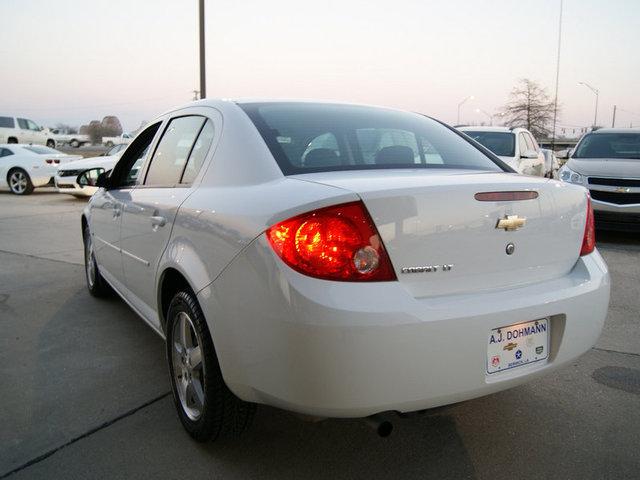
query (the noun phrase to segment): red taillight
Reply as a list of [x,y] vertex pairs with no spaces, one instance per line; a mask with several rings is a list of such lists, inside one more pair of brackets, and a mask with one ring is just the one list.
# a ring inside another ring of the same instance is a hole
[[593,208],[592,208],[590,196],[587,193],[587,212],[585,228],[582,245],[580,253],[581,256],[589,254],[593,252],[595,248],[595,224]]
[[52,164],[53,162],[53,160],[51,159],[47,159],[44,161],[48,164]]
[[352,202],[317,210],[297,216],[279,223],[269,228],[265,233],[273,249],[287,265],[301,273],[318,278],[343,281],[388,281],[396,279],[391,263],[375,226],[362,202]]
[[55,164],[59,164],[60,162],[60,160],[58,159],[53,159],[53,163]]

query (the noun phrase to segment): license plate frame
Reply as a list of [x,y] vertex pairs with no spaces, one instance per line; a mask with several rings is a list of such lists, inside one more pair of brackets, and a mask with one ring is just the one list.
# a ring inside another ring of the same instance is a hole
[[490,329],[487,339],[486,374],[491,375],[537,363],[547,361],[549,355],[550,333],[550,318],[543,318]]

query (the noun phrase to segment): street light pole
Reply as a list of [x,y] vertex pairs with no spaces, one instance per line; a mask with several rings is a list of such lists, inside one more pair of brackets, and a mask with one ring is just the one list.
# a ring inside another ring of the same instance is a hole
[[206,80],[205,57],[205,11],[204,0],[199,0],[199,55],[200,77],[200,98],[202,99],[206,98]]
[[581,85],[586,87],[592,91],[595,95],[596,98],[595,103],[595,111],[593,127],[597,127],[597,118],[598,106],[599,90],[595,88],[584,82],[579,82],[578,85]]
[[480,108],[476,108],[476,112],[478,113],[482,113],[488,117],[490,121],[490,126],[493,126],[493,117],[495,117],[484,110]]
[[457,123],[459,126],[460,122],[460,113],[462,105],[468,101],[469,100],[473,100],[475,96],[471,95],[466,97],[458,104],[457,117]]

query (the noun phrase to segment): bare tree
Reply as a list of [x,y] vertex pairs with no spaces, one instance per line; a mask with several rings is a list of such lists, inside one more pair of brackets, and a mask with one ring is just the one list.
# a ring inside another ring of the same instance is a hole
[[509,101],[503,108],[504,114],[506,118],[506,124],[510,127],[523,127],[530,131],[535,137],[540,138],[548,136],[551,132],[550,124],[553,120],[554,104],[552,100],[544,88],[534,81],[527,79],[520,79],[516,87],[511,92]]
[[73,127],[67,124],[63,123],[56,123],[55,128],[59,130],[65,131],[70,134],[76,134],[79,132],[78,131],[77,127]]

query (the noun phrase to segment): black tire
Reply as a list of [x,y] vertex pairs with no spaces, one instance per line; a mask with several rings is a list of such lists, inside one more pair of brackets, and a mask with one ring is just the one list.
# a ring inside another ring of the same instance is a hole
[[99,298],[103,298],[112,295],[112,289],[99,272],[92,247],[92,241],[88,225],[83,232],[84,253],[85,265],[85,274],[87,287],[91,295]]
[[74,148],[79,148],[80,144],[78,140],[74,139],[70,141],[70,146]]
[[[187,289],[174,295],[167,312],[166,345],[167,360],[175,405],[182,424],[191,437],[200,442],[223,439],[238,436],[248,428],[254,416],[256,405],[245,402],[236,397],[227,387],[222,376],[214,346],[202,311],[193,293]],[[184,313],[188,317],[191,328],[192,347],[200,347],[201,360],[200,371],[195,366],[188,375],[190,383],[194,377],[200,382],[203,399],[198,418],[192,418],[187,412],[180,397],[177,384],[185,374],[184,365],[190,364],[191,360],[179,366],[174,358],[181,355],[176,348],[176,332]],[[178,367],[181,371],[177,372]]]
[[12,193],[18,195],[28,195],[32,193],[34,189],[34,187],[29,176],[27,172],[20,168],[13,168],[8,172],[7,177],[7,182]]
[[54,140],[50,139],[46,141],[46,146],[50,148],[55,148],[56,144],[56,142]]
[[13,137],[10,137],[7,142],[9,144],[16,144],[18,143],[17,138]]

